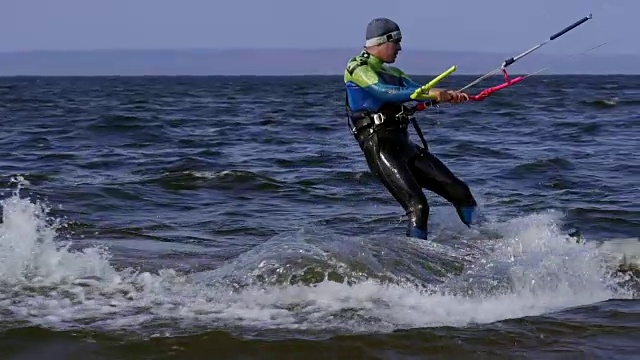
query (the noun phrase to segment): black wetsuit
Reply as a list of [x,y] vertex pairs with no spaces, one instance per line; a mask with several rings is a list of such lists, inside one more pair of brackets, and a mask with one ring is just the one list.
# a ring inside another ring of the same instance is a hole
[[[468,186],[451,172],[437,157],[424,148],[412,142],[409,136],[407,127],[411,119],[403,115],[398,116],[402,109],[402,103],[412,100],[403,98],[404,94],[411,94],[419,85],[412,81],[396,68],[381,66],[380,60],[364,52],[360,56],[351,59],[345,73],[345,81],[347,88],[347,107],[353,132],[365,156],[369,168],[407,212],[409,219],[407,236],[427,238],[429,204],[421,188],[427,189],[441,196],[454,205],[461,219],[468,227],[471,223],[473,212],[477,204]],[[373,113],[384,114],[384,121],[376,126],[373,117]],[[370,81],[372,77],[371,72],[375,72],[378,81],[373,85],[368,85],[363,79]],[[362,72],[359,80],[357,70]],[[391,94],[385,97],[385,91]]]

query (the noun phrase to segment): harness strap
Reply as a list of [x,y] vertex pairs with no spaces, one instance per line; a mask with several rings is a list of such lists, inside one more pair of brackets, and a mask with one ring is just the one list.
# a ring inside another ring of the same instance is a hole
[[411,116],[411,121],[413,125],[415,130],[419,137],[422,143],[425,150],[428,151],[429,151],[428,145],[424,136],[420,128],[417,123],[416,119],[412,117]]

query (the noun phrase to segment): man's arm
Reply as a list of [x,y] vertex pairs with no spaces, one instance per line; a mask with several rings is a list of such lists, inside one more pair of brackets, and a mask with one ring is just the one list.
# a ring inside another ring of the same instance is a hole
[[410,96],[421,85],[413,85],[404,87],[388,85],[381,82],[377,74],[369,67],[365,65],[357,67],[352,73],[349,80],[353,82],[381,100],[385,102],[391,102],[400,103],[414,101]]
[[[412,79],[405,73],[401,70],[397,68],[395,68],[400,74],[404,81],[408,86],[419,88],[419,87],[423,86],[423,84],[419,84]],[[448,91],[449,90],[438,88],[431,88],[429,91],[429,95],[436,95],[442,92]]]
[[[431,88],[429,91],[427,96],[432,96],[434,101],[442,102],[461,103],[469,100],[469,96],[465,93],[457,91],[438,88]],[[410,84],[410,86],[419,85],[414,81],[408,77],[405,73],[400,70],[395,68],[399,73],[405,81],[406,84]]]

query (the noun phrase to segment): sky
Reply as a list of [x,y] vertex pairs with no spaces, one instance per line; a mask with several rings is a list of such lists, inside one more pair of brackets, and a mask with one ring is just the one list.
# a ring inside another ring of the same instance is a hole
[[403,47],[413,49],[515,52],[519,53],[547,39],[551,35],[590,13],[593,18],[557,41],[552,41],[538,51],[549,53],[574,53],[605,42],[609,43],[596,51],[605,54],[640,54],[640,43],[634,34],[639,33],[640,0],[450,0],[446,1],[336,0],[309,1],[297,0],[4,0],[0,15],[0,51],[50,50],[227,48],[359,48],[363,45],[366,23],[374,17],[388,17],[399,23],[403,32]]

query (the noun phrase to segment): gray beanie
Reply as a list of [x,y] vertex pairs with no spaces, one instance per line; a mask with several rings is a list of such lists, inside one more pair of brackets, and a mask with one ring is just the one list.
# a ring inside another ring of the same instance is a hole
[[383,43],[395,40],[401,40],[402,36],[399,26],[397,23],[387,18],[375,18],[368,23],[366,31],[366,46],[373,46],[383,44]]

